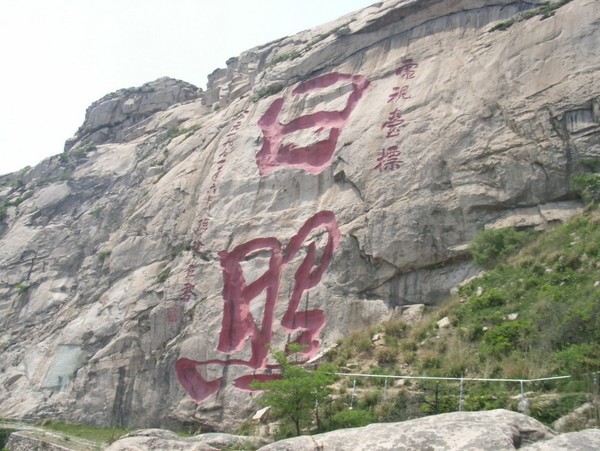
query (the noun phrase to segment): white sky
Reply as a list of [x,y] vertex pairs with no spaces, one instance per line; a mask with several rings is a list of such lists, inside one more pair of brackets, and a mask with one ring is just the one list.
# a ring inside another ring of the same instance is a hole
[[165,75],[205,87],[207,75],[217,68],[224,67],[227,59],[255,46],[319,25],[372,4],[375,0],[60,0],[0,0],[0,175],[16,171],[28,165],[33,166],[44,158],[62,152],[65,140],[72,136],[83,121],[86,109],[92,102],[117,89],[137,86]]

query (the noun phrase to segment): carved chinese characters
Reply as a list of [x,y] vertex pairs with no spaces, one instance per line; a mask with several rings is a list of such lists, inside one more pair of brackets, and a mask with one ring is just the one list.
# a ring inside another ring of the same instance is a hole
[[[377,160],[377,164],[374,168],[380,172],[389,171],[395,171],[401,167],[400,152],[398,145],[390,145],[383,148]],[[390,112],[386,121],[382,124],[381,129],[384,130],[386,139],[400,137],[400,129],[406,121],[402,116],[401,107],[397,107]],[[410,58],[404,60],[402,66],[398,67],[395,72],[396,76],[403,82],[410,83],[410,80],[415,79],[416,68],[419,66]],[[400,86],[394,86],[388,97],[387,104],[391,103],[394,105],[411,98],[409,91],[410,86],[408,84]]]
[[[223,316],[214,358],[199,360],[181,358],[176,361],[176,372],[179,381],[192,399],[199,403],[216,393],[230,380],[235,388],[249,391],[253,381],[279,377],[278,366],[269,362],[269,348],[276,334],[304,347],[300,354],[306,360],[315,356],[320,348],[319,336],[327,322],[325,312],[318,308],[308,306],[308,292],[319,284],[332,259],[340,240],[340,234],[334,213],[330,211],[320,211],[309,218],[285,245],[275,237],[259,237],[218,253],[223,279]],[[329,73],[301,83],[288,95],[274,100],[257,123],[263,134],[262,147],[255,157],[260,176],[266,176],[277,170],[301,169],[315,176],[331,165],[339,137],[352,112],[369,86],[369,81],[363,76],[336,73]],[[216,189],[216,183],[239,128],[239,120],[231,129],[223,146],[224,150],[212,179],[213,183],[205,199],[206,211],[210,209]],[[330,95],[338,100],[338,109],[328,111],[322,110],[319,102],[314,102],[312,111],[308,105],[311,95],[317,98],[322,95]],[[204,245],[202,238],[210,222],[203,217],[197,224],[192,250],[197,254]],[[195,295],[192,281],[197,268],[193,262],[188,268],[182,299],[187,302]],[[258,275],[248,272],[247,262],[255,260],[266,264],[264,271]],[[289,292],[282,292],[283,282],[291,284]],[[402,118],[391,115],[389,120],[396,122]],[[283,119],[292,116],[286,123]]]
[[[224,284],[223,293],[224,304],[222,324],[217,350],[228,355],[241,351],[246,342],[250,342],[250,358],[246,360],[233,358],[196,361],[184,358],[177,361],[176,370],[180,383],[196,402],[200,402],[216,392],[221,386],[223,378],[207,381],[198,373],[198,367],[214,364],[223,366],[238,365],[257,371],[273,370],[276,366],[267,364],[268,346],[272,339],[275,308],[279,298],[282,272],[305,246],[306,254],[295,272],[293,287],[287,308],[280,322],[286,333],[298,335],[295,341],[306,346],[302,354],[308,359],[315,355],[319,348],[318,336],[325,324],[325,316],[322,310],[299,310],[300,302],[305,292],[318,284],[329,265],[341,237],[333,212],[322,211],[309,218],[284,249],[277,238],[258,238],[239,245],[229,252],[219,252]],[[241,263],[255,253],[269,253],[268,269],[253,282],[247,283]],[[248,374],[235,379],[233,385],[239,389],[248,390],[253,379],[263,380],[277,376],[263,372],[259,374]],[[262,317],[259,323],[251,313],[250,304],[265,293],[265,303]],[[324,233],[327,239],[322,249],[318,250],[316,241],[308,238],[316,232]]]
[[[242,123],[243,116],[239,115],[231,128],[225,136],[226,140],[222,145],[218,156],[219,160],[216,163],[217,166],[211,178],[211,184],[203,200],[203,206],[206,212],[209,213],[213,203],[213,199],[217,189],[217,182],[219,179],[223,168],[227,160],[227,156],[232,150]],[[193,283],[196,267],[196,265],[193,261],[188,267],[186,272],[185,283],[181,295],[181,300],[188,303],[194,294],[195,285]],[[195,254],[200,252],[203,246],[202,238],[204,234],[208,229],[209,219],[204,217],[197,221],[197,225],[194,231],[194,236],[191,248]]]
[[[263,146],[256,156],[256,160],[261,176],[267,176],[279,168],[299,168],[313,174],[318,174],[331,164],[339,136],[349,117],[369,85],[369,81],[365,77],[338,73],[330,73],[312,79],[302,83],[292,91],[292,96],[297,96],[310,92],[322,90],[340,82],[350,82],[352,90],[343,109],[339,111],[319,111],[298,117],[286,124],[282,124],[279,117],[285,102],[285,97],[274,100],[257,124],[262,130],[264,139]],[[328,138],[306,146],[285,142],[285,138],[296,131],[313,129],[316,134],[329,130]]]

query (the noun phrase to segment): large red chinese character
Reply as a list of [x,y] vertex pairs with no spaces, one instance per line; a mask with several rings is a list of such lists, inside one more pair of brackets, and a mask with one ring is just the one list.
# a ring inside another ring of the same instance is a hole
[[[274,313],[279,294],[282,273],[285,268],[298,254],[306,246],[306,255],[295,272],[293,289],[287,309],[280,323],[286,332],[299,334],[296,342],[307,345],[302,354],[308,359],[315,355],[320,347],[318,336],[326,322],[324,312],[320,309],[297,311],[304,292],[317,285],[331,262],[333,253],[339,242],[340,234],[333,212],[323,211],[310,218],[284,249],[276,238],[259,238],[240,245],[229,252],[224,251],[219,253],[223,275],[224,286],[223,291],[224,307],[222,325],[217,350],[229,355],[243,348],[246,341],[250,342],[251,356],[249,360],[227,358],[198,361],[182,358],[177,361],[176,368],[179,381],[194,400],[200,402],[218,391],[223,382],[223,378],[207,381],[197,372],[197,367],[212,364],[224,366],[239,365],[252,368],[255,372],[234,379],[234,386],[248,391],[253,380],[269,380],[279,375],[267,373],[278,367],[268,363],[268,345],[272,341]],[[251,283],[246,282],[241,263],[253,254],[265,252],[269,253],[269,265],[265,273]],[[259,327],[249,307],[264,292],[266,296],[262,320]],[[306,242],[310,235],[323,228],[327,236],[327,241],[317,259],[317,242]],[[256,369],[268,372],[256,374]]]
[[[310,92],[327,88],[339,82],[347,81],[351,83],[352,89],[345,106],[341,111],[320,111],[298,117],[285,124],[279,123],[279,116],[283,108],[285,97],[279,98],[272,103],[257,123],[262,130],[264,138],[263,146],[256,156],[256,160],[261,176],[268,175],[280,167],[292,167],[302,169],[313,174],[318,174],[331,164],[339,136],[349,117],[369,85],[369,81],[365,77],[336,73],[330,73],[312,79],[302,83],[292,91],[292,95],[296,96]],[[317,134],[329,130],[328,138],[306,146],[299,146],[293,143],[283,143],[285,137],[295,132],[307,129],[314,129]]]

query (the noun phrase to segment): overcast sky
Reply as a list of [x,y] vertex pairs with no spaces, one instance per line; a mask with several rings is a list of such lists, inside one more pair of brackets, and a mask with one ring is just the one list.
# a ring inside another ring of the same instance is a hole
[[219,67],[224,67],[227,59],[255,46],[316,26],[372,4],[375,0],[57,0],[0,0],[0,53],[1,57],[0,84],[0,174],[16,171],[28,165],[33,166],[46,157],[62,152],[65,140],[72,136],[83,121],[86,108],[95,100],[117,89],[137,86],[166,75],[205,87],[207,75]]

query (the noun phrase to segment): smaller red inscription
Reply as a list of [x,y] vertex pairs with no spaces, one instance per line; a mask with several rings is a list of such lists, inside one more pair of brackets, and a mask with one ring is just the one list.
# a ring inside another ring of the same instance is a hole
[[390,113],[389,112],[388,121],[384,122],[381,128],[383,129],[386,128],[388,129],[386,136],[386,138],[397,136],[399,135],[399,131],[400,127],[405,121],[402,117],[400,110],[396,109]]
[[[212,183],[207,190],[203,201],[203,205],[206,212],[210,212],[217,189],[217,184],[227,160],[228,154],[232,151],[238,131],[242,124],[243,112],[224,137],[228,138],[222,143],[218,159],[213,165],[217,166],[211,178]],[[204,245],[203,238],[204,234],[209,228],[209,218],[201,218],[197,224],[193,231],[193,239],[191,245],[194,254],[200,253]],[[195,286],[193,283],[196,266],[193,262],[187,269],[185,280],[185,284],[182,290],[181,300],[185,302],[190,301],[195,294],[194,292]]]
[[399,159],[400,153],[398,146],[391,146],[386,149],[383,149],[381,155],[377,159],[377,166],[374,168],[379,170],[379,172],[388,171],[393,171],[400,168],[401,160]]
[[388,102],[386,103],[396,102],[401,99],[408,99],[412,97],[408,94],[408,86],[403,86],[401,87],[394,87],[393,89],[393,93],[389,95]]
[[418,66],[418,64],[414,63],[413,59],[410,58],[403,61],[403,65],[397,68],[395,74],[407,80],[415,78],[415,70]]
[[166,318],[168,323],[175,324],[180,322],[182,318],[182,310],[181,306],[171,306],[173,307],[168,307],[166,310]]

